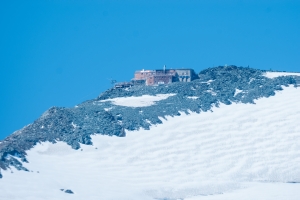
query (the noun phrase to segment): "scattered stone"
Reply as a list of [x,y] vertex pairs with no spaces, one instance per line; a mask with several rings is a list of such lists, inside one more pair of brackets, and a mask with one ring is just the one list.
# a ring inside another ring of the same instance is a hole
[[72,190],[68,189],[64,191],[66,192],[64,193],[73,194],[74,194]]

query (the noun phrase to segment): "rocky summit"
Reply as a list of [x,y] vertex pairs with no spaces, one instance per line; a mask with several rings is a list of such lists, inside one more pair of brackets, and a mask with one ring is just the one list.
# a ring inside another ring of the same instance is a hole
[[[250,68],[231,66],[218,66],[220,67],[209,68],[202,71],[198,74],[199,78],[190,82],[177,82],[165,85],[153,86],[138,85],[127,88],[112,88],[100,94],[97,98],[83,102],[72,108],[56,107],[52,107],[43,113],[40,118],[20,130],[16,131],[6,138],[0,144],[0,167],[3,171],[13,167],[19,170],[29,171],[22,163],[31,161],[27,159],[26,152],[39,143],[44,142],[56,143],[61,141],[66,143],[76,150],[80,149],[81,145],[92,145],[91,135],[97,134],[122,137],[126,137],[126,131],[131,131],[143,129],[147,130],[151,129],[151,126],[161,124],[162,120],[169,116],[179,116],[183,113],[199,113],[212,111],[212,107],[218,107],[222,104],[229,105],[233,103],[254,104],[254,101],[260,98],[274,96],[276,91],[283,90],[283,86],[297,87],[300,84],[299,77],[293,75],[283,76],[279,76],[272,78],[265,76],[267,71]],[[168,95],[168,97],[147,106],[124,106],[115,102],[114,99],[129,97],[139,97],[144,95],[153,96]]]

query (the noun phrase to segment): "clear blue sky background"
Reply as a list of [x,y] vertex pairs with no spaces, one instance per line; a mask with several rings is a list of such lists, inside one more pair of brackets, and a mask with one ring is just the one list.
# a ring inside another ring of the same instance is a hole
[[263,1],[218,1],[164,0],[100,1],[84,0],[80,1],[72,0],[52,0],[6,1],[2,0],[0,4],[0,57],[1,79],[0,118],[0,140],[17,130],[34,121],[46,110],[52,106],[71,107],[85,100],[94,98],[111,86],[107,78],[113,78],[119,81],[128,80],[132,78],[134,70],[160,68],[165,64],[171,68],[179,68],[186,67],[193,68],[198,72],[203,69],[219,65],[232,64],[239,66],[249,66],[254,68],[293,71],[300,71],[300,1],[281,0]]

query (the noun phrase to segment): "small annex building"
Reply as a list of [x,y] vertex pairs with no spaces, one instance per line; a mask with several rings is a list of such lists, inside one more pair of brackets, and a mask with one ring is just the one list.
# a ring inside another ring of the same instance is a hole
[[193,69],[176,69],[177,77],[179,80],[179,82],[190,82],[195,79],[196,79],[196,75]]

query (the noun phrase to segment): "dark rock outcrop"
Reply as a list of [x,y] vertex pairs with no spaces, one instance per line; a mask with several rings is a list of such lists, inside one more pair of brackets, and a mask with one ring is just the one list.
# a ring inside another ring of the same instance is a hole
[[66,192],[65,193],[71,194],[75,194],[74,193],[72,190],[68,189],[64,191]]

